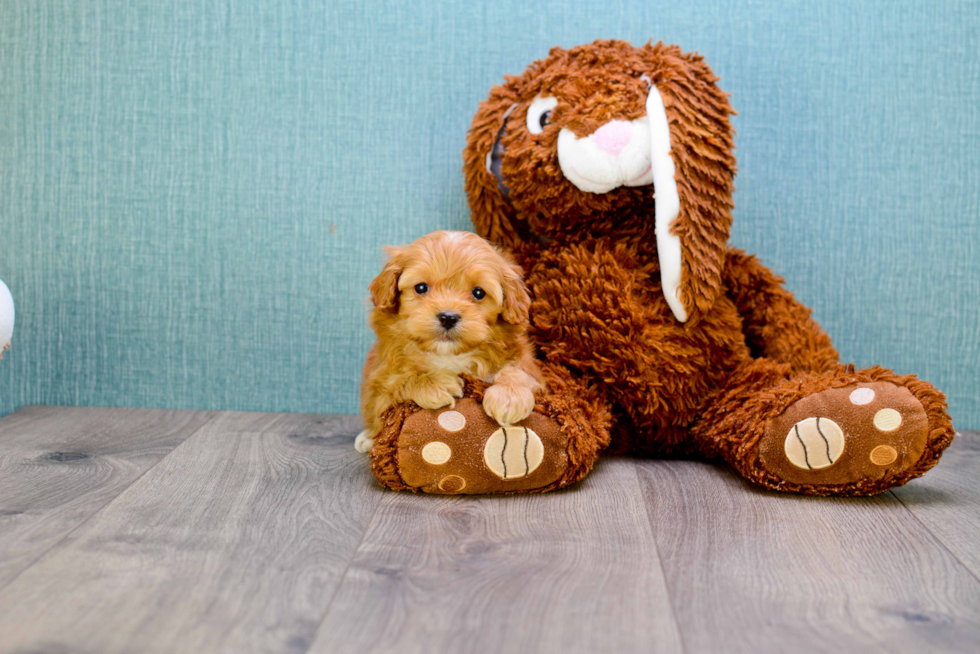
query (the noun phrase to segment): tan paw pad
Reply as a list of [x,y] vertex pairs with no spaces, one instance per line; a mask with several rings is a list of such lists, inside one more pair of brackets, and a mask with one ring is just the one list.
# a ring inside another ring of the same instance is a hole
[[491,471],[503,480],[524,478],[535,470],[543,461],[544,449],[541,439],[534,431],[524,427],[499,428],[488,440],[484,449],[484,462]]
[[438,485],[439,490],[449,494],[454,494],[462,492],[466,486],[466,481],[461,477],[457,475],[448,475],[441,480]]
[[894,447],[887,445],[879,445],[872,450],[869,456],[871,462],[876,465],[881,466],[889,465],[895,462],[898,457],[898,452]]
[[840,457],[844,449],[845,440],[843,430],[834,422],[826,418],[812,417],[796,423],[785,438],[784,447],[787,458],[795,467],[811,470],[819,470],[833,465]]
[[865,387],[860,387],[851,392],[849,396],[850,402],[855,405],[866,405],[873,401],[875,397],[875,393],[873,389]]
[[456,432],[462,430],[466,424],[466,419],[464,415],[458,411],[451,410],[440,413],[437,419],[440,426],[446,430],[452,432]]
[[893,431],[899,427],[903,421],[900,413],[894,409],[890,408],[885,408],[876,412],[873,419],[873,422],[876,428],[882,431],[887,432]]
[[451,457],[452,453],[451,449],[446,443],[439,441],[433,441],[428,443],[422,448],[421,453],[423,460],[427,463],[434,465],[441,465],[446,463]]

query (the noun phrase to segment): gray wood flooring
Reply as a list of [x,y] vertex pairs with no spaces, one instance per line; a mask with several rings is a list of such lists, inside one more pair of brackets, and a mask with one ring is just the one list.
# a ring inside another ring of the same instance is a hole
[[980,433],[961,433],[936,469],[924,478],[873,499],[822,499],[773,494],[748,485],[724,466],[701,462],[608,458],[576,488],[546,495],[478,498],[422,496],[381,490],[352,446],[360,421],[348,416],[45,407],[28,407],[0,420],[0,653],[397,652],[401,653],[559,652],[980,652]]

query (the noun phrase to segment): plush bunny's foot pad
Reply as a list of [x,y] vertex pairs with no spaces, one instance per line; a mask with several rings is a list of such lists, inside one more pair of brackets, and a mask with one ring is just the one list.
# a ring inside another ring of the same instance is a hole
[[948,436],[937,433],[937,438],[947,438],[942,444],[930,443],[930,421],[923,403],[907,388],[890,382],[879,381],[826,389],[799,399],[773,420],[759,444],[759,463],[773,476],[789,484],[803,487],[818,495],[823,488],[840,494],[848,485],[853,490],[842,494],[870,494],[884,491],[923,473],[914,471],[928,449],[948,445]]
[[404,484],[428,493],[445,494],[476,494],[522,492],[545,488],[559,481],[568,468],[567,440],[554,422],[541,414],[535,413],[517,425],[503,428],[485,413],[481,405],[471,398],[464,398],[456,403],[456,407],[432,411],[417,411],[404,421],[397,445],[397,464]]

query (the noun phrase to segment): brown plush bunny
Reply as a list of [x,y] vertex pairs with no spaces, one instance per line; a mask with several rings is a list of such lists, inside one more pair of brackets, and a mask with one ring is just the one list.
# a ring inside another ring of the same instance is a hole
[[[474,119],[464,155],[466,187],[477,232],[511,251],[524,268],[532,298],[529,330],[539,349],[548,385],[528,423],[502,430],[479,410],[482,384],[472,381],[452,420],[407,404],[391,410],[372,455],[376,477],[389,487],[436,492],[526,492],[552,489],[584,477],[600,451],[722,457],[748,479],[773,489],[819,495],[866,495],[879,493],[921,475],[934,466],[954,435],[944,396],[927,382],[878,367],[861,370],[841,364],[829,338],[775,275],[752,256],[728,246],[735,164],[728,98],[701,57],[661,44],[634,47],[622,41],[601,41],[567,50],[556,48],[521,74],[492,89]],[[435,466],[419,455],[426,442],[447,442],[455,459]],[[501,463],[511,462],[511,475],[500,476]],[[530,445],[537,468],[526,464]]]

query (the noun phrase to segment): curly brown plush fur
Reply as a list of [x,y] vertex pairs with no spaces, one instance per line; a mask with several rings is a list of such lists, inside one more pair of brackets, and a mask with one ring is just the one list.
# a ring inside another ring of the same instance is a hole
[[[548,57],[492,89],[474,117],[464,156],[464,170],[474,225],[480,234],[510,249],[525,270],[532,298],[530,331],[557,384],[563,378],[591,402],[591,415],[612,416],[611,425],[596,424],[597,442],[612,441],[611,450],[651,455],[700,454],[723,457],[748,479],[778,490],[817,494],[861,495],[878,493],[920,475],[933,466],[954,435],[943,395],[926,382],[878,368],[863,370],[842,366],[828,336],[784,287],[782,280],[749,255],[728,246],[735,164],[728,98],[701,57],[664,44],[635,47],[620,41],[601,41],[568,50],[554,48]],[[676,262],[664,269],[654,221],[659,194],[665,212],[672,186],[621,184],[604,192],[585,191],[570,155],[562,158],[561,148],[600,142],[597,131],[616,121],[620,131],[597,146],[615,154],[623,131],[638,135],[648,124],[653,143],[656,117],[646,115],[654,90],[659,94],[666,119],[679,208],[668,229],[680,241],[679,309],[668,301],[665,281]],[[543,98],[555,98],[549,114],[528,113]],[[559,406],[551,415],[560,423],[563,412]]]

